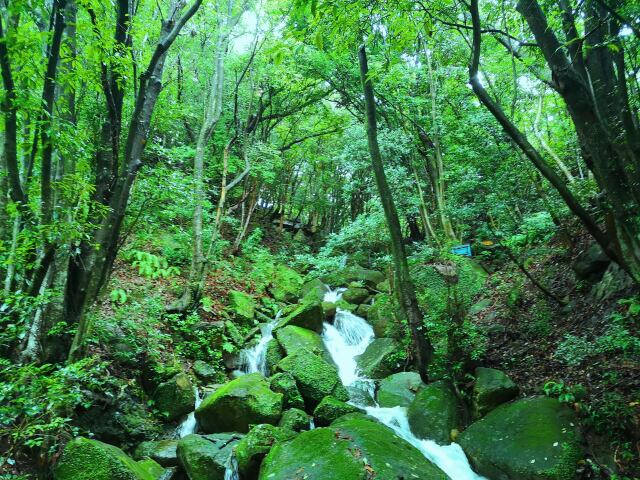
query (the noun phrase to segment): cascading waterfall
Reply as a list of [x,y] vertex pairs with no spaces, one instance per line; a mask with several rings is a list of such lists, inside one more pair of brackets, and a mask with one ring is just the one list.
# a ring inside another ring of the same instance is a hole
[[240,477],[238,467],[238,463],[236,458],[234,454],[232,453],[227,462],[225,473],[224,480],[240,480]]
[[278,311],[274,319],[270,322],[262,326],[261,331],[261,338],[252,348],[243,350],[241,353],[241,372],[244,374],[258,372],[262,373],[265,377],[268,376],[266,361],[266,355],[267,345],[273,337],[272,333],[275,325],[276,325],[280,318],[282,311]]
[[195,406],[194,411],[188,414],[184,421],[177,427],[176,432],[176,438],[182,438],[190,434],[195,433],[197,426],[197,422],[195,416],[195,409],[197,409],[201,403],[202,399],[199,391],[197,387],[194,387],[195,397]]
[[[430,440],[419,439],[411,432],[405,407],[383,408],[375,405],[375,385],[374,380],[361,376],[357,366],[356,357],[364,352],[374,338],[373,328],[363,319],[343,309],[337,309],[333,325],[324,323],[323,339],[324,344],[338,368],[340,379],[350,392],[351,398],[350,403],[366,410],[367,413],[395,431],[397,435],[418,449],[429,460],[436,465],[454,480],[483,480],[485,478],[473,472],[461,447],[456,442],[446,446],[442,446]],[[339,289],[326,292],[324,301],[335,302],[339,300],[344,289]]]

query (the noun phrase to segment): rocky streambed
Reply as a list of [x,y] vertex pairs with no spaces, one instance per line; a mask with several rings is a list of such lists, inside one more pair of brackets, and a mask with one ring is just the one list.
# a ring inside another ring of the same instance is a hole
[[384,289],[385,275],[370,270],[352,269],[303,285],[298,304],[289,314],[273,320],[250,350],[249,360],[235,378],[223,385],[215,385],[195,409],[197,397],[190,375],[181,373],[156,389],[156,406],[169,412],[172,419],[187,415],[188,429],[181,423],[181,437],[144,441],[128,455],[118,447],[81,436],[69,442],[54,471],[55,480],[158,480],[333,480],[398,479],[507,480],[570,480],[576,477],[576,466],[583,454],[577,420],[573,412],[554,399],[543,397],[518,398],[518,388],[502,371],[478,367],[469,400],[463,402],[450,382],[444,378],[425,385],[417,373],[403,370],[398,341],[389,336],[388,319],[378,314],[376,293]]

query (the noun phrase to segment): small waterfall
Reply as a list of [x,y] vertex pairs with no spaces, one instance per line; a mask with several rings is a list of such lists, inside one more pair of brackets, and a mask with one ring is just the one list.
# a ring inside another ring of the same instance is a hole
[[272,333],[275,326],[279,320],[282,313],[281,309],[272,321],[262,326],[261,331],[261,338],[252,348],[246,349],[241,352],[241,372],[244,374],[259,372],[266,376],[268,375],[266,361],[266,352],[268,343],[273,337]]
[[188,414],[184,421],[177,427],[175,436],[178,438],[182,438],[190,434],[195,433],[197,426],[197,422],[195,416],[195,409],[197,409],[201,403],[202,399],[199,390],[194,386],[195,396],[195,406],[194,411]]
[[229,458],[226,466],[224,480],[240,480],[238,468],[238,463],[234,453],[232,453]]
[[[325,322],[323,333],[324,344],[338,368],[340,378],[351,394],[351,403],[365,409],[367,413],[395,431],[398,436],[414,446],[429,460],[440,468],[451,478],[457,480],[485,480],[473,471],[461,447],[455,443],[443,447],[430,440],[423,440],[414,436],[410,429],[406,409],[402,407],[382,408],[377,406],[367,406],[362,400],[375,397],[375,381],[362,376],[357,367],[356,357],[364,352],[375,337],[372,327],[362,318],[338,308],[333,325]],[[344,289],[328,291],[323,300],[334,302],[339,300]]]
[[313,416],[310,416],[309,419],[309,430],[314,430],[316,428]]

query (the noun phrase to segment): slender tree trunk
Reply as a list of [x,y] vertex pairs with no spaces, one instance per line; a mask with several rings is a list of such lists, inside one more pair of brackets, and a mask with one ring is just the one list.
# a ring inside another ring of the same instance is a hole
[[409,271],[398,215],[384,171],[383,163],[377,137],[377,125],[374,92],[373,87],[369,74],[365,45],[359,48],[360,75],[363,88],[366,114],[368,144],[373,168],[391,239],[391,246],[395,268],[396,288],[401,308],[406,316],[412,336],[416,366],[421,376],[426,380],[428,376],[428,368],[433,356],[433,348],[428,338]]

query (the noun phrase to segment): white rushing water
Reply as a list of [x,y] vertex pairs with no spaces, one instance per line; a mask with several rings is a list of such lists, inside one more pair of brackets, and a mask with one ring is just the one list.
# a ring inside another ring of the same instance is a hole
[[[347,311],[338,308],[333,325],[325,322],[323,334],[324,344],[338,368],[340,378],[345,386],[350,390],[352,398],[350,403],[365,409],[367,413],[394,430],[397,435],[420,450],[425,457],[440,468],[453,480],[485,480],[473,471],[461,447],[455,443],[445,446],[438,445],[435,441],[419,439],[410,430],[406,409],[402,407],[385,408],[367,405],[358,401],[364,398],[375,398],[375,384],[373,380],[362,376],[357,367],[356,357],[364,352],[374,338],[373,329],[365,320]],[[339,300],[344,289],[326,292],[324,301],[335,302]],[[354,395],[354,391],[363,391],[366,395]]]
[[261,339],[252,348],[243,350],[241,353],[241,372],[245,374],[257,372],[262,373],[265,377],[268,376],[266,361],[266,356],[267,346],[269,342],[273,337],[273,329],[280,318],[282,312],[279,310],[274,319],[270,322],[262,326],[261,331]]
[[176,438],[182,438],[190,434],[195,433],[197,426],[197,422],[195,416],[195,409],[197,409],[201,403],[202,399],[199,390],[194,386],[195,396],[195,406],[194,411],[188,414],[184,421],[177,427],[176,432]]
[[226,465],[224,480],[240,480],[240,477],[238,467],[238,463],[236,458],[234,454],[232,453],[227,462],[227,467]]

